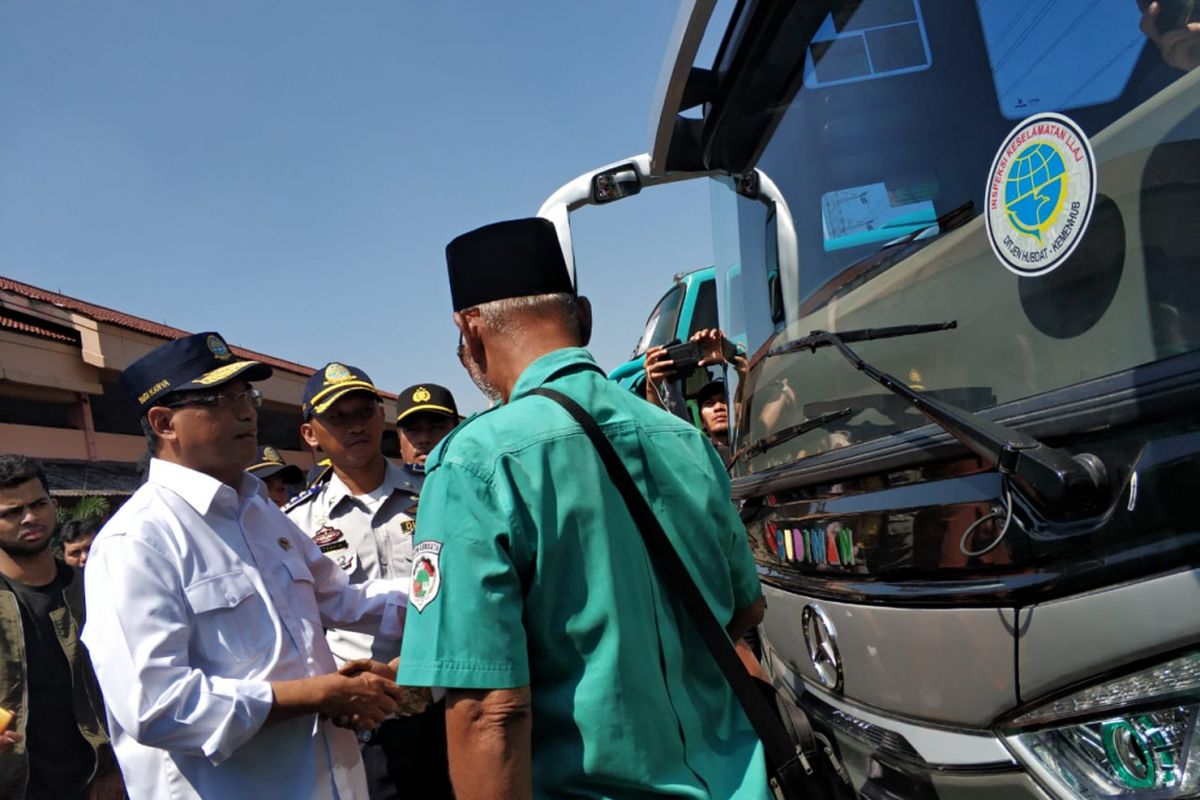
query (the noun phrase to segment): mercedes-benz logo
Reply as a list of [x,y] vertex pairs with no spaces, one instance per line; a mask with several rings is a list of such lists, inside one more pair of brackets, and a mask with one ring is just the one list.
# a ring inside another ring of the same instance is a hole
[[843,679],[842,664],[836,640],[836,630],[823,610],[818,606],[811,604],[803,608],[802,617],[803,633],[808,654],[822,686],[837,692],[841,692]]

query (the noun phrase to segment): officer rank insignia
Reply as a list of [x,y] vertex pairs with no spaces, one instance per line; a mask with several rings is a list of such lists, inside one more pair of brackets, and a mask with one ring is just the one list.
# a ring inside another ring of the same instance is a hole
[[344,533],[340,530],[327,525],[322,527],[313,535],[313,541],[318,546],[322,553],[329,553],[349,548],[349,543],[345,538]]
[[413,566],[409,604],[420,613],[431,602],[436,598],[441,586],[440,552],[442,543],[434,541],[426,541],[417,545],[413,552]]

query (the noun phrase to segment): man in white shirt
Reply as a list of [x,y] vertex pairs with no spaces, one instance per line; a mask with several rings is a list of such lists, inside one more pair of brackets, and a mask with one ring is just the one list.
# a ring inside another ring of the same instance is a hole
[[350,585],[342,572],[268,499],[262,482],[243,471],[256,455],[259,394],[247,381],[269,378],[270,366],[237,358],[219,335],[204,332],[165,344],[127,368],[119,381],[138,405],[154,455],[147,482],[102,529],[92,548],[86,579],[88,616],[83,635],[104,693],[115,750],[132,800],[166,798],[356,798],[365,796],[365,779],[354,733],[334,726],[331,718],[368,730],[394,711],[401,692],[390,681],[369,672],[339,675],[323,634],[324,625],[399,637],[408,587],[397,580]]
[[[385,423],[382,399],[365,370],[334,361],[312,375],[304,389],[301,409],[305,418],[300,431],[307,444],[328,456],[332,466],[307,490],[284,507],[284,511],[354,583],[381,578],[400,579],[412,576],[412,539],[421,476],[392,463],[383,455],[382,442]],[[412,689],[413,702],[406,704],[405,713],[360,738],[370,800],[440,800],[453,798],[447,763],[444,702],[427,708],[429,692]],[[394,676],[394,670],[381,668],[399,658],[401,640],[332,628],[326,638],[339,665],[350,663],[353,670],[366,658],[381,663],[373,668],[378,674]]]

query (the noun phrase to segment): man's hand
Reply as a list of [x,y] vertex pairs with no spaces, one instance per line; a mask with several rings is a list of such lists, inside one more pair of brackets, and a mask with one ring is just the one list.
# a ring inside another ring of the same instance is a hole
[[1141,31],[1157,45],[1165,62],[1172,67],[1183,70],[1191,70],[1200,64],[1200,22],[1186,22],[1183,27],[1160,32],[1157,23],[1157,18],[1162,11],[1159,2],[1152,2],[1144,8],[1140,24]]
[[348,661],[339,668],[338,673],[347,676],[353,676],[364,672],[377,675],[394,682],[398,671],[399,657],[387,664],[371,659],[356,659]]
[[650,402],[660,406],[662,405],[656,389],[657,384],[672,378],[674,374],[674,362],[666,357],[666,348],[660,346],[649,349],[645,355],[644,368],[646,377],[645,392],[645,398]]
[[23,740],[23,736],[15,731],[6,731],[0,734],[0,754],[7,752],[15,745]]
[[726,338],[720,329],[704,329],[697,332],[691,337],[691,341],[700,344],[702,359],[697,363],[701,366],[726,363],[726,358],[722,348]]
[[374,729],[395,712],[403,697],[403,691],[392,680],[370,672],[361,672],[352,676],[336,674],[321,677],[323,693],[318,707],[320,712],[332,718],[346,717],[356,730]]
[[[410,716],[425,712],[432,704],[432,695],[429,688],[400,686],[402,696],[394,713],[398,716]],[[339,669],[339,673],[345,675],[355,675],[365,673],[374,674],[393,682],[395,681],[399,664],[399,657],[388,664],[368,659],[360,659],[348,661]],[[337,717],[333,722],[342,727],[351,727],[351,721],[345,718]]]

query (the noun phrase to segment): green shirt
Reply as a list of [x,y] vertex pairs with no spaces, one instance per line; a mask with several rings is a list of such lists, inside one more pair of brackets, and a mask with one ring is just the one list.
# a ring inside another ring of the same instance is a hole
[[532,363],[517,380],[510,403],[476,416],[450,435],[430,456],[418,513],[412,589],[398,677],[400,684],[473,689],[532,688],[533,785],[537,796],[638,797],[660,794],[699,798],[761,798],[768,795],[761,745],[685,611],[657,579],[638,530],[582,428],[552,399],[520,395],[543,384],[569,395],[594,416],[635,478],[719,621],[759,599],[761,590],[746,534],[730,500],[730,488],[716,452],[698,430],[611,383],[584,349],[555,350]]

